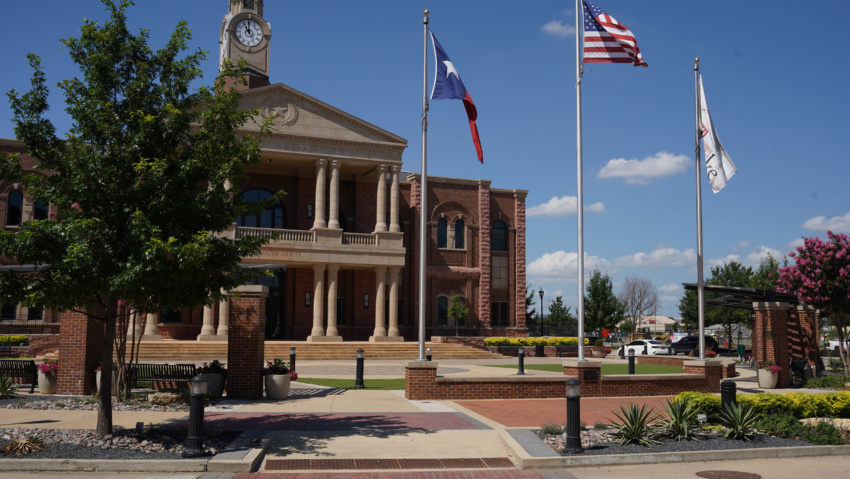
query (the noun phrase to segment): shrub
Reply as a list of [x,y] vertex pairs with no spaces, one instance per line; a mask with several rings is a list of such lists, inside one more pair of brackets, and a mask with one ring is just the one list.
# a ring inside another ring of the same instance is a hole
[[751,441],[755,439],[757,435],[755,430],[755,426],[758,416],[753,407],[743,403],[727,405],[723,413],[720,417],[721,424],[727,429],[724,435],[727,439],[736,440]]
[[647,410],[646,405],[637,406],[631,402],[628,406],[622,405],[620,407],[621,413],[613,412],[620,422],[607,419],[613,427],[617,429],[614,435],[623,445],[632,444],[641,444],[646,446],[650,446],[658,442],[653,437],[652,428],[652,424],[658,417],[652,414],[652,410]]
[[679,399],[675,399],[672,401],[668,400],[665,406],[665,415],[661,418],[664,431],[663,436],[677,441],[695,439],[699,439],[700,435],[692,431],[699,427],[698,415],[697,411],[692,402]]
[[764,434],[788,438],[793,438],[798,437],[802,434],[804,427],[803,423],[792,414],[787,412],[778,412],[764,415],[757,421],[755,426],[757,430]]
[[803,439],[814,444],[825,445],[840,445],[847,444],[846,432],[836,427],[834,423],[830,421],[820,421],[815,424],[808,426],[804,430]]
[[594,346],[597,347],[601,347],[604,345],[604,341],[602,339],[598,339],[597,341],[596,339]]
[[297,373],[285,362],[277,358],[272,361],[268,361],[266,367],[263,372],[264,375],[289,375],[291,381],[297,381],[298,377]]
[[222,363],[218,360],[214,360],[210,363],[203,362],[203,367],[197,368],[197,374],[212,373],[219,373],[226,374],[227,371],[225,363]]
[[842,389],[847,379],[842,376],[824,376],[819,378],[813,378],[809,380],[804,384],[803,388],[824,389]]
[[598,420],[594,422],[593,428],[598,430],[599,429],[606,429],[609,427],[604,421],[600,421]]
[[541,433],[545,435],[560,435],[563,431],[563,427],[562,427],[556,423],[552,422],[547,422],[541,425]]
[[827,366],[831,372],[839,372],[844,370],[844,366],[840,358],[829,357],[827,361]]
[[22,343],[26,345],[29,341],[29,337],[25,335],[0,335],[0,344],[5,344],[18,345]]
[[18,397],[17,391],[17,386],[12,382],[10,378],[4,376],[0,376],[0,399],[7,399],[14,398]]
[[692,403],[697,414],[703,414],[709,417],[714,417],[718,416],[720,412],[721,402],[720,397],[710,393],[685,392],[678,395],[673,399]]
[[[791,413],[797,418],[818,417],[831,417],[850,418],[850,391],[842,391],[834,393],[817,394],[801,393],[774,394],[766,393],[760,393],[748,395],[738,395],[737,402],[749,405],[759,414],[768,414],[785,411]],[[675,399],[682,399],[693,402],[699,414],[705,414],[710,417],[717,417],[720,412],[720,397],[709,393],[686,392],[678,395]]]

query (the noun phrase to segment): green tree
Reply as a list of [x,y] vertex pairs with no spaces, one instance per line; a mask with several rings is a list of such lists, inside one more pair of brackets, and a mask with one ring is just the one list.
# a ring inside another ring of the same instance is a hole
[[549,314],[544,320],[551,336],[573,336],[577,334],[578,325],[577,320],[570,312],[570,307],[563,304],[562,296],[557,296],[555,300],[549,305]]
[[[704,284],[735,287],[752,287],[754,274],[752,268],[744,266],[735,260],[721,266],[717,266],[711,269],[711,275]],[[705,327],[716,325],[722,328],[724,335],[731,343],[734,329],[744,323],[748,322],[750,311],[726,307],[714,306],[706,304],[704,322]],[[693,290],[687,290],[679,302],[679,310],[684,324],[689,330],[698,331],[698,309],[697,292]],[[722,294],[705,292],[705,301],[723,296]]]
[[447,314],[454,324],[455,324],[456,330],[459,325],[465,325],[469,313],[469,309],[466,304],[465,298],[457,294],[456,294],[451,297]]
[[[16,134],[36,163],[32,172],[25,173],[17,155],[4,155],[0,162],[0,176],[20,183],[41,203],[52,205],[56,214],[49,219],[26,221],[17,232],[0,231],[0,254],[18,262],[39,266],[34,273],[3,272],[0,276],[0,299],[6,303],[82,313],[105,324],[102,361],[103,369],[96,433],[99,437],[112,433],[112,357],[117,322],[132,311],[153,312],[166,306],[177,309],[209,304],[252,278],[252,271],[239,268],[241,258],[256,255],[267,238],[251,237],[231,239],[217,233],[229,228],[240,214],[258,213],[272,202],[245,204],[233,199],[238,191],[230,187],[246,182],[245,166],[257,161],[260,152],[259,137],[238,135],[236,130],[259,112],[239,110],[239,92],[224,87],[228,78],[237,79],[235,71],[227,67],[213,87],[190,91],[190,84],[202,75],[200,68],[205,52],[186,52],[191,30],[181,21],[165,46],[155,51],[149,47],[147,30],[132,35],[127,26],[126,10],[133,1],[102,0],[110,17],[104,24],[85,19],[79,37],[62,40],[82,75],[59,83],[73,125],[62,140],[48,117],[48,87],[38,56],[28,55],[33,71],[32,88],[28,93],[9,92]],[[261,131],[268,131],[268,122],[260,122]]]
[[625,306],[613,292],[613,285],[610,278],[607,274],[603,275],[598,268],[595,268],[588,284],[584,303],[585,331],[600,331],[604,329],[614,329],[625,318]]
[[[772,290],[776,290],[779,279],[779,273],[780,263],[771,255],[769,254],[761,260],[751,279],[750,287],[758,289]],[[787,265],[787,257],[786,259],[786,267]]]
[[535,303],[535,297],[536,291],[532,289],[530,283],[526,288],[527,293],[525,301],[526,309],[526,328],[528,333],[536,335],[539,331],[539,319],[537,316],[536,308],[531,308]]

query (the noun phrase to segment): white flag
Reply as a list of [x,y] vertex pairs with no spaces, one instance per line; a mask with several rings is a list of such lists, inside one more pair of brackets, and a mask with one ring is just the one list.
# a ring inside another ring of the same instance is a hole
[[706,167],[708,178],[714,192],[717,193],[725,186],[727,182],[737,171],[736,167],[720,142],[710,116],[709,110],[707,106],[703,84],[701,74],[699,83],[700,93],[700,118]]

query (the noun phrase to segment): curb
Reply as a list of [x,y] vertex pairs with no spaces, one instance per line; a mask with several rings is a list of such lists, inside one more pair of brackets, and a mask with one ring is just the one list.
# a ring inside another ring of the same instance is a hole
[[246,431],[234,440],[229,447],[230,451],[219,453],[211,458],[197,459],[171,459],[167,460],[143,459],[0,459],[0,471],[9,472],[41,472],[52,471],[101,472],[154,472],[164,473],[197,472],[249,473],[257,469],[271,444],[271,440],[261,431]]
[[588,456],[562,456],[553,450],[529,430],[515,429],[499,430],[501,438],[512,454],[512,460],[519,469],[533,469],[571,467],[589,467],[623,465],[664,464],[737,460],[787,458],[846,455],[850,455],[850,446],[797,446],[777,448],[763,448],[657,453],[598,455]]

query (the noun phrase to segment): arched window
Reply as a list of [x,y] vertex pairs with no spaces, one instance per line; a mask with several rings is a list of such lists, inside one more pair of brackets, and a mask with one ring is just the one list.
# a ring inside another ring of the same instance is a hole
[[444,326],[448,324],[448,297],[444,296],[439,296],[437,302],[437,318],[439,326]]
[[[279,199],[274,205],[262,211],[259,215],[245,216],[240,216],[237,220],[237,226],[277,229],[284,229],[286,224],[285,210]],[[246,191],[240,194],[239,198],[246,202],[257,202],[268,199],[272,197],[272,193],[266,190],[258,188],[254,188]]]
[[438,248],[447,248],[447,222],[444,218],[438,219]]
[[455,232],[454,236],[455,240],[455,245],[453,246],[457,249],[465,249],[465,222],[460,219],[455,222]]
[[22,219],[23,194],[18,191],[14,191],[9,194],[8,199],[7,226],[20,226]]
[[43,220],[48,218],[48,208],[42,204],[39,200],[36,200],[34,206],[33,215],[33,219],[38,220]]
[[491,251],[508,251],[507,236],[507,226],[504,221],[498,220],[493,223],[491,233]]

